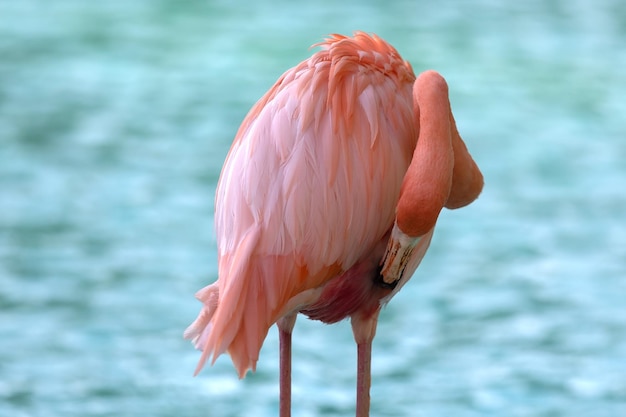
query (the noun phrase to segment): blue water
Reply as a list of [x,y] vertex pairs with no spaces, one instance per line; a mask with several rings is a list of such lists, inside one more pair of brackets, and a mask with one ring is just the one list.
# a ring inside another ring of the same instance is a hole
[[[263,348],[257,372],[240,381],[226,356],[194,379],[192,373],[199,355],[180,335],[201,307],[192,294],[217,276],[212,212],[215,186],[227,149],[245,113],[282,72],[310,55],[309,46],[332,32],[374,31],[392,43],[418,71],[435,68],[447,78],[459,130],[486,177],[485,191],[473,206],[442,215],[431,249],[414,278],[383,312],[373,348],[372,416],[520,416],[626,417],[626,3],[620,0],[499,2],[494,0],[445,2],[324,0],[303,5],[289,1],[136,1],[25,0],[0,2],[0,416],[277,416],[277,334],[272,329]],[[300,318],[294,333],[294,416],[352,416],[356,350],[348,322],[327,326]]]

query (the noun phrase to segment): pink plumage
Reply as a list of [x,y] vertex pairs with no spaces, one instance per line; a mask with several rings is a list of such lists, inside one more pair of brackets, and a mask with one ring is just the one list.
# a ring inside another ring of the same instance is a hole
[[[242,123],[224,164],[217,188],[215,221],[218,246],[218,281],[199,291],[196,296],[204,304],[201,313],[185,333],[203,353],[196,373],[209,357],[213,362],[221,353],[228,352],[240,376],[256,366],[260,349],[269,329],[275,323],[291,317],[291,324],[300,311],[315,319],[332,322],[351,316],[357,343],[371,342],[381,304],[390,299],[410,277],[426,251],[432,235],[432,228],[420,236],[410,236],[411,242],[403,242],[402,230],[395,230],[396,207],[407,181],[405,175],[412,162],[420,128],[420,110],[414,98],[415,76],[410,65],[386,42],[374,35],[357,32],[354,37],[334,35],[318,45],[322,48],[310,58],[284,73],[269,91],[255,104]],[[399,248],[404,251],[401,270],[393,277],[386,275],[383,259],[392,258]],[[480,187],[474,186],[465,204],[476,198],[483,183],[480,175]],[[462,169],[480,171],[473,165]],[[281,403],[281,416],[288,414]],[[446,146],[452,149],[450,135]]]

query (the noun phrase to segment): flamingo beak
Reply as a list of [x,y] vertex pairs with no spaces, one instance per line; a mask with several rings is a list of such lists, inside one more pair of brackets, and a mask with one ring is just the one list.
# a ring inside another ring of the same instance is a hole
[[402,242],[399,240],[391,237],[388,243],[386,251],[381,263],[382,267],[380,272],[382,283],[380,284],[394,288],[402,278],[406,268],[409,259],[418,239]]
[[430,243],[434,229],[419,237],[411,237],[402,232],[395,223],[387,245],[386,251],[380,263],[380,271],[379,282],[382,286],[393,289],[397,287],[401,287],[409,280],[421,261]]

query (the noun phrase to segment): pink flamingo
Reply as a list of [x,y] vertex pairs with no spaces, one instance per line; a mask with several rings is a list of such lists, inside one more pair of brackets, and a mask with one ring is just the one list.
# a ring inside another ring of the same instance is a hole
[[369,416],[371,347],[381,306],[388,302],[411,277],[428,248],[439,213],[445,207],[452,209],[467,205],[477,198],[483,187],[483,177],[459,135],[450,108],[447,85],[442,75],[428,70],[416,78],[409,63],[403,60],[395,49],[379,37],[358,32],[352,37],[333,35],[320,44],[321,50],[284,74],[249,112],[239,129],[223,167],[217,189],[215,220],[218,246],[219,280],[195,294],[204,304],[199,316],[184,333],[202,352],[196,375],[209,357],[213,363],[220,354],[228,351],[241,379],[256,366],[259,351],[271,325],[278,323],[280,348],[280,417],[291,414],[291,334],[298,312],[329,324],[350,317],[357,348],[357,417]]

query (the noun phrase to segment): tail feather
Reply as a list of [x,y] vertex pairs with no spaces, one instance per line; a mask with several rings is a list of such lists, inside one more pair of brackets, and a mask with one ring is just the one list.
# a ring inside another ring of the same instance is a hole
[[203,306],[196,320],[184,331],[183,336],[186,339],[190,339],[196,348],[204,351],[196,369],[194,375],[198,374],[207,360],[209,351],[205,348],[207,339],[211,333],[211,321],[219,303],[219,288],[217,282],[202,289],[196,293],[196,298],[203,302]]
[[[323,268],[311,278],[305,265],[296,265],[291,257],[287,256],[248,257],[237,265],[229,256],[223,256],[220,268],[220,280],[213,284],[200,290],[195,296],[204,304],[198,317],[187,329],[184,334],[185,338],[192,340],[197,349],[201,350],[202,354],[195,372],[196,375],[210,358],[211,365],[223,353],[228,352],[238,373],[239,377],[243,378],[248,370],[255,370],[261,347],[270,327],[285,313],[284,308],[294,296],[309,287],[317,287],[341,270],[338,265],[330,265]],[[234,264],[238,266],[231,268],[227,267]],[[307,279],[318,283],[316,286]],[[229,277],[222,281],[222,277]]]
[[263,270],[250,254],[256,243],[256,235],[252,232],[245,241],[242,250],[232,256],[222,256],[220,264],[220,277],[227,277],[199,291],[196,296],[204,305],[198,317],[184,333],[185,338],[192,339],[197,349],[201,350],[202,354],[195,372],[197,374],[203,367],[207,360],[211,359],[211,365],[222,353],[229,352],[240,377],[243,377],[248,369],[255,369],[256,363],[262,343],[274,319],[270,312],[276,307],[259,298],[263,296],[263,286],[260,282],[264,276],[274,275]]

